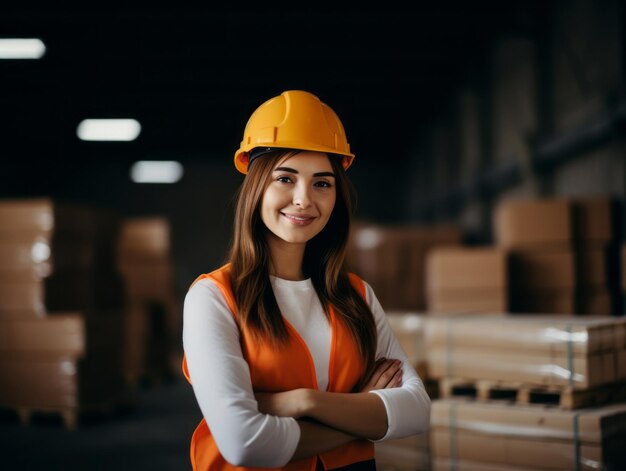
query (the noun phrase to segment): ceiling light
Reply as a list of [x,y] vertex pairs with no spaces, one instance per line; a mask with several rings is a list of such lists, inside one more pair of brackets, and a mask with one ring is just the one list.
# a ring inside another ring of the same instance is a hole
[[131,141],[137,138],[141,130],[141,125],[136,119],[86,119],[81,121],[77,128],[77,134],[80,139],[86,141]]
[[43,42],[39,39],[33,38],[34,39],[0,38],[0,59],[39,59],[45,54],[46,48]]
[[166,183],[170,184],[178,182],[182,178],[183,172],[183,167],[178,161],[138,161],[133,164],[130,171],[130,175],[133,182],[138,183]]

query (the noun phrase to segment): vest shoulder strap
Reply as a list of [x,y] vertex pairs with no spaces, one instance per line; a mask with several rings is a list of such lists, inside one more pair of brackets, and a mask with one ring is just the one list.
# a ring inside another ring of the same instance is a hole
[[223,294],[233,316],[237,321],[236,308],[233,295],[232,294],[232,288],[230,274],[230,262],[209,273],[199,275],[191,284],[190,288],[194,286],[199,281],[206,278],[214,279],[218,287]]
[[365,285],[363,280],[357,275],[351,272],[348,272],[348,274],[349,280],[352,285],[357,291],[360,294],[364,301],[368,301],[366,299]]

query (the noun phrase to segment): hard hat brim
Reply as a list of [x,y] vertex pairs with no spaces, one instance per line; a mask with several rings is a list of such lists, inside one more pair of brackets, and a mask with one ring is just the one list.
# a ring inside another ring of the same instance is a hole
[[274,147],[254,147],[249,150],[238,150],[235,155],[234,160],[235,167],[240,173],[247,174],[249,165],[257,158],[280,149],[287,151],[292,150],[297,152],[308,151],[321,152],[330,155],[334,155],[342,158],[342,164],[344,169],[348,169],[351,165],[354,159],[354,154],[337,153],[335,149],[323,148],[315,146],[319,148],[310,148],[304,149],[300,148],[272,146]]

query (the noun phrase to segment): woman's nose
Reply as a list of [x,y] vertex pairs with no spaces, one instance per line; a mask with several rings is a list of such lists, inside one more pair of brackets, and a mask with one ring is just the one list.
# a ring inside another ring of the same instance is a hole
[[293,200],[293,204],[301,208],[307,208],[310,204],[310,196],[309,192],[310,190],[307,185],[296,185],[294,191]]

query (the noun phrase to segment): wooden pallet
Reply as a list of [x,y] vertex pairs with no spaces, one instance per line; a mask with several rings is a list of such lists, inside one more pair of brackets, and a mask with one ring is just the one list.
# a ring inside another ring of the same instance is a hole
[[133,409],[136,405],[136,399],[134,395],[130,393],[119,398],[99,403],[76,407],[52,406],[43,406],[39,405],[35,406],[25,405],[8,406],[6,405],[0,406],[4,415],[14,415],[23,426],[30,425],[39,422],[60,422],[67,430],[76,430],[81,422],[86,422],[112,416],[119,413],[124,413]]
[[441,378],[439,382],[439,394],[441,398],[460,397],[472,397],[478,400],[500,400],[523,404],[533,404],[552,405],[563,409],[570,410],[593,406],[599,406],[626,400],[626,382],[613,383],[584,390],[578,390],[568,387],[561,388],[488,380],[473,380],[458,378]]
[[21,424],[25,426],[43,420],[47,422],[51,421],[60,421],[67,430],[74,430],[77,428],[79,420],[79,412],[77,408],[65,407],[53,408],[55,407],[39,407],[21,406],[14,409],[17,415]]

